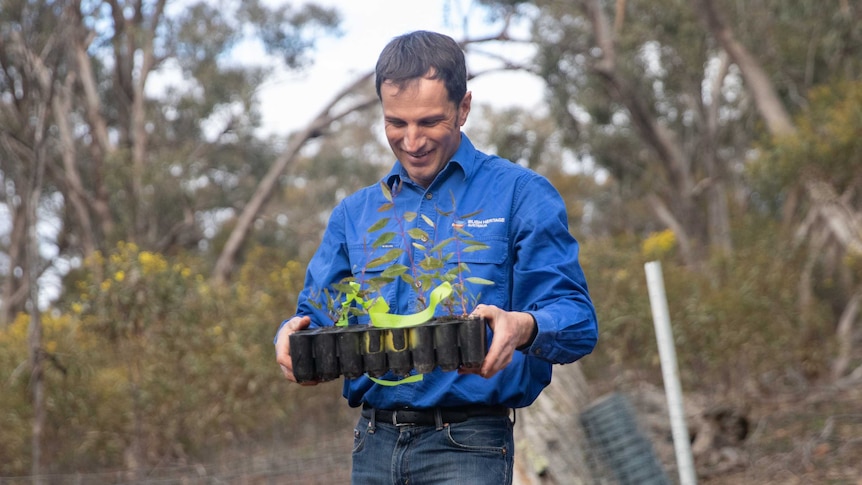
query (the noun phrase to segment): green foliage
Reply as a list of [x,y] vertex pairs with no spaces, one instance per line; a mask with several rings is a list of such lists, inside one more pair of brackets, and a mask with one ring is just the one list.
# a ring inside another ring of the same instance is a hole
[[[273,253],[263,248],[251,252],[235,284],[228,288],[212,288],[190,264],[140,249],[129,243],[122,243],[109,255],[94,254],[80,271],[74,297],[43,317],[45,332],[47,412],[44,457],[52,472],[130,466],[129,455],[142,467],[185,460],[210,450],[232,446],[261,435],[271,435],[272,426],[289,418],[296,407],[275,364],[272,343],[279,316],[296,305],[294,299],[302,285],[303,271],[296,261],[273,267]],[[29,472],[30,418],[28,387],[26,331],[30,319],[22,314],[12,325],[0,330],[0,375],[9,385],[0,396],[0,426],[4,430],[0,446],[0,475],[20,475]]]
[[[325,311],[332,321],[340,325],[346,325],[345,317],[349,315],[364,315],[377,304],[383,288],[399,279],[411,287],[422,289],[416,295],[416,309],[420,311],[427,308],[429,295],[439,284],[448,283],[452,286],[452,293],[441,302],[448,315],[467,315],[480,296],[471,292],[471,287],[495,284],[487,279],[468,276],[471,268],[461,259],[463,254],[489,248],[485,243],[471,239],[472,235],[455,222],[471,217],[477,213],[456,215],[456,201],[452,195],[452,211],[437,210],[438,216],[451,224],[455,231],[453,236],[441,240],[437,239],[437,223],[428,216],[398,209],[396,201],[399,187],[392,189],[382,180],[379,185],[386,201],[376,210],[382,215],[366,230],[372,240],[366,247],[369,253],[374,250],[391,246],[391,242],[397,240],[403,241],[402,246],[393,246],[380,256],[370,258],[357,276],[348,277],[331,287],[318,290],[315,306]],[[418,226],[408,227],[418,217],[431,229],[430,233]],[[408,265],[394,263],[405,255]],[[380,273],[367,271],[386,266]],[[420,260],[416,258],[417,251],[423,255]]]
[[[472,235],[457,223],[478,213],[456,214],[457,205],[453,194],[451,201],[453,210],[447,211],[437,210],[438,215],[447,221],[452,221],[451,225],[454,229],[454,236],[440,240],[437,239],[437,224],[426,215],[421,216],[423,222],[433,230],[431,234],[419,227],[405,228],[405,224],[416,220],[417,214],[409,211],[400,213],[396,210],[397,186],[394,192],[382,181],[379,186],[388,202],[379,208],[379,212],[391,212],[405,245],[409,242],[410,247],[395,248],[387,253],[388,262],[399,257],[404,253],[408,253],[409,268],[398,266],[396,275],[410,286],[426,289],[426,293],[421,293],[417,296],[420,310],[427,306],[427,293],[445,281],[452,285],[452,294],[441,303],[449,315],[466,315],[475,304],[479,295],[471,293],[467,283],[474,285],[492,285],[495,283],[481,278],[465,276],[470,272],[470,268],[461,258],[463,254],[489,248],[483,243],[470,239]],[[370,233],[376,232],[386,227],[390,219],[382,216],[379,221],[368,229]],[[389,241],[394,239],[395,233],[382,233],[377,240]],[[415,260],[414,255],[415,249],[424,254],[421,260]]]
[[[774,391],[784,377],[798,375],[811,380],[818,379],[827,367],[834,345],[830,313],[822,302],[801,315],[797,310],[797,296],[800,267],[799,257],[774,223],[750,216],[737,230],[741,237],[739,249],[731,259],[713,259],[698,271],[689,270],[672,258],[660,255],[682,381],[686,389],[737,396],[753,393]],[[667,247],[658,234],[650,244],[626,237],[589,241],[583,245],[582,259],[599,317],[600,341],[593,355],[583,360],[586,372],[598,382],[609,373],[625,376],[628,370],[640,369],[632,378],[644,378],[661,382],[660,366],[643,264],[657,258],[656,246]]]
[[862,82],[842,82],[834,85],[822,86],[811,91],[809,108],[795,119],[798,130],[796,134],[764,142],[760,148],[760,155],[749,169],[757,200],[777,212],[788,191],[792,190],[805,181],[816,180],[827,182],[841,194],[853,188],[858,192],[862,175],[862,117]]

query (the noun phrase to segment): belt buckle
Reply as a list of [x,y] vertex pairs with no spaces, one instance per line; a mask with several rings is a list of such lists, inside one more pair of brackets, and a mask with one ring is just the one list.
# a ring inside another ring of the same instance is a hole
[[407,426],[411,424],[412,423],[408,423],[404,422],[399,423],[397,417],[399,413],[399,411],[397,410],[393,410],[391,416],[392,420],[392,424],[397,427]]

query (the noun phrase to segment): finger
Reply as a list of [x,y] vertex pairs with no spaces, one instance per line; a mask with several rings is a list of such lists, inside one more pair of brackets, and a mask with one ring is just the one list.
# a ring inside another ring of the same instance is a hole
[[501,345],[499,341],[496,342],[492,339],[492,343],[487,354],[484,359],[480,369],[480,374],[486,378],[490,378],[499,371],[498,364],[498,360],[501,353]]
[[300,329],[307,328],[310,323],[310,318],[306,316],[304,317],[295,317],[290,319],[279,331],[275,346],[277,363],[279,364],[285,378],[293,382],[297,382],[293,372],[292,360],[289,350],[289,336]]

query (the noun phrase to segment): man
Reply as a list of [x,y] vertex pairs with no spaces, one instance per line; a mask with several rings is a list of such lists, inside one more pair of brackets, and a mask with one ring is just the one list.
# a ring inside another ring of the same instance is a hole
[[[473,313],[489,321],[489,350],[480,368],[446,372],[437,369],[418,382],[386,387],[367,377],[345,379],[344,394],[350,406],[363,408],[355,432],[351,481],[357,484],[504,484],[512,482],[514,444],[509,410],[529,406],[551,379],[552,363],[571,363],[592,351],[597,340],[597,318],[578,259],[578,244],[568,231],[566,210],[560,195],[544,177],[509,161],[477,151],[461,130],[471,109],[471,93],[467,91],[464,53],[450,37],[420,30],[393,39],[381,52],[376,68],[376,88],[382,104],[386,136],[397,161],[383,182],[392,189],[397,207],[430,218],[438,241],[452,236],[457,225],[489,248],[460,255],[473,275],[495,282],[493,286],[483,286]],[[381,216],[377,209],[387,202],[377,184],[347,197],[334,209],[318,251],[310,261],[296,316],[284,321],[275,338],[277,359],[287,380],[295,381],[289,351],[289,334],[311,326],[331,324],[312,301],[325,289],[349,276],[365,276],[369,259],[368,230]],[[430,290],[398,280],[380,290],[394,314],[415,312],[417,298]],[[401,265],[417,260],[422,249],[407,246]],[[431,231],[423,216],[401,223]],[[448,215],[471,215],[449,222]]]

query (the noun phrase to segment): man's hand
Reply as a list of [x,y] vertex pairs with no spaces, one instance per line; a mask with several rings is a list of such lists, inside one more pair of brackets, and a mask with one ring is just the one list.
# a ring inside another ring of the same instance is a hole
[[[535,324],[533,318],[529,313],[521,312],[507,312],[495,306],[480,304],[473,310],[472,315],[486,318],[494,334],[492,340],[490,348],[478,372],[483,377],[490,378],[509,364],[516,349],[525,344],[530,340]],[[459,372],[468,373],[476,373],[468,369],[464,369]]]
[[[275,346],[276,354],[276,359],[279,364],[284,375],[289,381],[297,382],[293,372],[293,366],[289,351],[289,335],[299,330],[307,328],[311,322],[310,317],[306,316],[301,317],[297,316],[292,318],[284,325],[279,330]],[[316,381],[312,382],[303,382],[302,385],[317,385]]]

